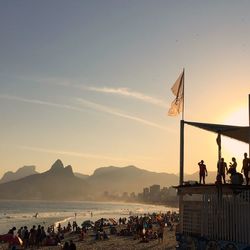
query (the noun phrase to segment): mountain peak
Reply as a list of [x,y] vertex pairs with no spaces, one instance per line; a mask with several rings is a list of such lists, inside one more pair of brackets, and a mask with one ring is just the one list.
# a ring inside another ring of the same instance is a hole
[[64,166],[61,160],[59,159],[55,161],[53,165],[52,165],[50,170],[53,171],[61,170],[64,169]]
[[73,170],[71,165],[69,165],[64,168],[66,169],[64,169],[67,174],[69,174],[74,175]]

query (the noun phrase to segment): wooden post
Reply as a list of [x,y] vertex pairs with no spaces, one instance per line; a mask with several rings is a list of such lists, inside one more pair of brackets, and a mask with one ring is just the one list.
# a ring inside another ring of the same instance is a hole
[[[248,96],[248,100],[249,108],[248,106],[249,110],[249,127],[250,125],[250,93]],[[249,152],[248,157],[250,157],[250,143],[249,144]],[[249,142],[250,142],[250,138],[249,138]],[[248,136],[250,137],[250,135]]]
[[180,170],[179,185],[183,185],[184,179],[184,120],[180,120]]
[[[180,169],[179,184],[180,186],[183,185],[184,179],[184,120],[180,120]],[[183,203],[183,195],[181,192],[179,195],[179,205],[180,223],[180,228],[179,228],[181,235],[183,232],[183,208],[184,210]]]

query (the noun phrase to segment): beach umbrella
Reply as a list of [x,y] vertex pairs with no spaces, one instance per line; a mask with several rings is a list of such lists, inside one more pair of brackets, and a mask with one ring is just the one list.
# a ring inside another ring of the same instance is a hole
[[90,228],[94,227],[94,222],[89,220],[84,221],[81,225],[83,226],[81,227],[86,227]]
[[23,244],[23,242],[21,238],[17,236],[16,235],[13,239],[12,244],[14,245],[18,245],[22,246]]
[[11,234],[6,234],[1,236],[0,235],[0,239],[1,241],[9,243],[13,245],[22,245],[23,243],[23,242],[20,237],[16,236],[14,236]]
[[111,223],[111,225],[117,225],[117,223],[113,218],[109,218],[109,220]]

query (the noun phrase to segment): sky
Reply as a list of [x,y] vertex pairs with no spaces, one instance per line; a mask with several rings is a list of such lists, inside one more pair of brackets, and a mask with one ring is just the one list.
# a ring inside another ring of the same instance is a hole
[[[37,171],[42,172],[48,169],[56,159],[60,158],[65,165],[72,165],[74,171],[86,174],[92,174],[96,168],[113,165],[120,167],[130,165],[156,172],[179,173],[179,123],[182,116],[170,117],[166,114],[174,97],[170,89],[185,67],[185,97],[184,120],[192,121],[248,126],[248,94],[250,94],[250,76],[249,72],[250,60],[250,2],[229,0],[211,1],[186,0],[181,1],[155,0],[90,0],[58,1],[5,0],[0,2],[0,144],[0,176],[7,171],[15,171],[20,167],[26,165],[36,165]],[[198,162],[203,158],[209,171],[215,171],[217,158],[216,134],[185,126],[185,173],[192,173],[198,170]],[[244,151],[248,151],[248,145],[222,137],[222,153],[227,163],[235,155],[240,170]]]

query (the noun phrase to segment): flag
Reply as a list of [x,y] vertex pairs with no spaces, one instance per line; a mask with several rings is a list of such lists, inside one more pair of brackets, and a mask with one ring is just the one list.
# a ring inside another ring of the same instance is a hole
[[168,115],[171,116],[177,116],[180,112],[181,114],[183,106],[184,98],[184,69],[183,71],[178,78],[174,84],[171,89],[173,93],[176,97],[172,103],[170,108],[168,112]]

